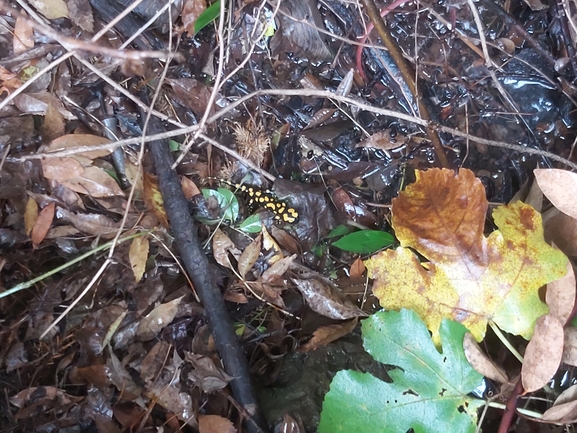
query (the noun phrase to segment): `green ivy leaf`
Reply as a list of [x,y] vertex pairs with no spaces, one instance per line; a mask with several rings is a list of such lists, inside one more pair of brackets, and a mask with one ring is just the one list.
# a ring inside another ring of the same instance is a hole
[[200,30],[201,30],[208,25],[218,17],[220,13],[220,0],[218,0],[203,11],[195,22],[194,27],[194,31],[196,35]]
[[262,226],[260,218],[261,217],[257,214],[251,216],[246,219],[240,224],[239,229],[247,233],[260,233],[262,230]]
[[331,238],[343,236],[350,233],[350,232],[349,228],[345,225],[341,224],[330,231],[328,235],[327,234],[326,239],[331,239]]
[[238,201],[233,192],[225,188],[218,188],[217,190],[209,189],[202,189],[202,193],[205,198],[214,197],[217,201],[220,207],[223,211],[223,219],[229,221],[234,222],[237,218],[239,214],[239,205]]
[[377,251],[392,244],[394,239],[391,234],[383,231],[375,230],[362,230],[347,235],[332,244],[333,246],[349,252],[360,254],[369,254]]
[[437,351],[428,330],[417,314],[410,310],[378,312],[362,322],[362,330],[365,349],[379,362],[401,367],[387,372],[394,382],[386,383],[369,374],[352,371],[340,371],[333,379],[330,390],[325,397],[318,433],[332,433],[337,432],[360,433],[371,432],[375,433],[404,432],[412,428],[415,433],[446,433],[451,432],[472,433],[476,430],[477,410],[484,402],[467,395],[479,385],[483,377],[470,366],[465,357],[462,345],[466,327],[456,322],[443,320],[440,330],[443,352]]

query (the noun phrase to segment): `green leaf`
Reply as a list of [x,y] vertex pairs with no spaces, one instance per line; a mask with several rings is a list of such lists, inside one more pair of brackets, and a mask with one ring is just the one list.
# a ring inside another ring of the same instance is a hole
[[240,224],[239,229],[247,233],[258,233],[262,231],[262,225],[260,220],[260,216],[258,214],[250,216],[246,219]]
[[175,152],[179,150],[181,146],[182,145],[174,140],[170,139],[169,140],[169,145],[170,151]]
[[195,34],[196,34],[205,27],[213,21],[219,16],[220,12],[220,0],[218,0],[211,5],[199,16],[195,22],[194,26],[194,30]]
[[386,383],[369,374],[352,371],[340,371],[333,379],[330,390],[325,397],[318,433],[332,433],[336,432],[359,433],[372,432],[377,433],[404,432],[412,428],[415,433],[474,433],[476,428],[477,410],[484,402],[467,395],[481,383],[483,377],[470,366],[464,355],[462,344],[466,327],[456,322],[443,320],[440,330],[443,352],[438,352],[425,325],[412,310],[378,312],[362,322],[362,330],[365,349],[379,362],[402,367],[387,372],[394,382]]
[[224,219],[232,222],[236,220],[238,216],[239,212],[239,205],[238,201],[233,192],[227,189],[223,188],[218,188],[217,190],[209,189],[202,189],[203,196],[206,198],[213,197],[217,200],[220,208],[224,211],[223,216]]
[[351,232],[350,231],[349,228],[345,225],[341,224],[333,229],[326,237],[326,239],[330,239],[335,237],[339,237],[347,234]]
[[370,254],[392,244],[394,239],[391,234],[383,231],[375,230],[361,230],[345,236],[332,244],[334,246],[346,251],[361,254]]

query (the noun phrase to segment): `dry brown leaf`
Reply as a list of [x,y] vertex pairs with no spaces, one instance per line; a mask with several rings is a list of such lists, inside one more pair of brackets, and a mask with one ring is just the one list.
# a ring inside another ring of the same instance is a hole
[[202,194],[201,193],[201,192],[193,181],[188,178],[184,176],[181,179],[181,183],[184,194],[187,200],[188,200],[194,196]]
[[554,423],[563,424],[569,424],[577,422],[577,385],[573,385],[561,393],[554,403],[554,405],[545,412],[542,417],[541,420]]
[[284,230],[280,229],[275,226],[273,226],[271,230],[271,235],[278,243],[292,254],[297,254],[301,253],[301,249],[300,244],[297,240]]
[[297,351],[301,352],[306,352],[315,350],[319,347],[324,346],[350,333],[356,326],[358,322],[358,318],[355,318],[346,322],[342,323],[319,327],[313,334],[312,338]]
[[237,431],[232,422],[225,418],[217,415],[199,415],[199,433],[236,433]]
[[38,217],[38,206],[35,200],[31,197],[29,197],[26,206],[24,216],[25,232],[27,236],[30,236],[31,232],[33,228],[36,224]]
[[357,278],[362,276],[366,269],[363,261],[360,257],[355,260],[351,266],[350,271],[350,277],[353,278]]
[[188,32],[189,36],[194,36],[195,32],[194,25],[199,16],[205,11],[207,7],[206,0],[186,0],[183,6],[181,17],[184,29]]
[[555,207],[564,213],[574,218],[577,218],[577,174],[569,171],[558,169],[536,169],[534,172],[536,180],[543,193]]
[[102,198],[118,196],[123,196],[125,195],[114,178],[113,178],[105,171],[95,166],[85,167],[84,172],[80,175],[62,182],[61,184],[79,193],[84,193],[96,198]]
[[133,239],[129,251],[129,258],[135,279],[135,282],[139,282],[142,278],[144,274],[146,267],[146,263],[148,258],[149,248],[149,239],[145,236],[140,236]]
[[283,258],[284,256],[279,246],[273,237],[269,233],[263,224],[261,232],[263,236],[263,250],[268,251],[266,252],[273,251],[276,253],[266,261],[271,265],[277,261]]
[[22,81],[17,77],[17,74],[11,72],[2,66],[0,64],[0,96],[3,92],[7,92],[9,94],[22,85]]
[[45,142],[49,142],[55,139],[64,135],[65,131],[65,121],[63,115],[52,104],[48,104],[46,112],[44,122],[40,128],[40,132],[44,141]]
[[142,341],[147,341],[153,339],[162,329],[173,321],[178,311],[178,307],[184,297],[184,295],[169,302],[160,305],[154,308],[148,315],[141,319],[136,334]]
[[212,242],[213,256],[217,262],[222,266],[233,269],[229,258],[228,257],[228,252],[232,253],[234,257],[239,257],[241,254],[240,250],[238,250],[230,238],[221,230],[217,229],[213,236]]
[[521,377],[525,393],[533,392],[540,389],[547,384],[557,371],[562,360],[564,340],[563,326],[557,318],[549,314],[546,314],[538,319],[535,325],[534,334],[527,346],[521,373]]
[[403,146],[408,142],[409,138],[406,136],[396,137],[392,137],[390,128],[385,130],[377,132],[365,140],[357,144],[356,147],[366,147],[378,149],[388,151]]
[[248,300],[246,296],[242,293],[236,291],[232,291],[228,290],[225,294],[224,299],[230,302],[238,303],[240,304],[244,304],[248,303]]
[[576,281],[574,271],[571,263],[567,262],[567,274],[563,277],[548,284],[546,294],[546,302],[550,310],[549,314],[553,315],[558,318],[561,323],[564,324],[569,320],[575,304],[576,290]]
[[337,110],[333,108],[322,108],[316,112],[313,116],[310,121],[304,129],[310,129],[314,128],[322,123],[323,123],[330,119]]
[[275,280],[280,277],[289,269],[293,261],[296,259],[297,255],[293,254],[292,256],[283,258],[276,262],[262,274],[262,280],[269,283]]
[[361,310],[349,300],[341,296],[330,286],[326,285],[315,279],[302,280],[298,279],[292,279],[301,293],[307,305],[314,311],[324,316],[337,320],[342,320],[351,319],[357,317],[365,317],[368,315]]
[[43,174],[46,179],[51,179],[61,183],[71,179],[77,178],[83,174],[85,170],[84,166],[75,158],[50,158],[41,160],[42,170],[43,168]]
[[64,107],[60,100],[46,91],[33,93],[25,93],[18,95],[14,98],[14,104],[24,113],[36,115],[45,115],[48,106],[51,105],[56,108],[63,115],[66,120],[76,120],[76,116],[66,109]]
[[55,203],[51,203],[40,211],[36,223],[33,228],[30,235],[32,240],[35,245],[39,245],[45,237],[49,230],[51,225],[54,218],[55,210]]
[[100,236],[106,239],[114,236],[118,229],[119,223],[104,215],[98,214],[90,214],[74,213],[58,206],[57,211],[57,217],[61,220],[69,223],[82,232],[88,234],[96,236]]
[[15,55],[25,52],[34,47],[34,42],[33,29],[29,22],[24,20],[21,18],[17,18],[14,28],[13,51]]
[[64,0],[30,0],[30,2],[36,9],[40,13],[50,20],[60,18],[68,18],[68,9]]
[[76,148],[79,150],[86,149],[85,151],[75,154],[75,156],[81,156],[92,160],[97,158],[106,156],[112,153],[112,150],[89,150],[90,147],[112,142],[107,138],[89,134],[67,134],[69,135],[64,135],[55,139],[48,145],[46,150],[52,152],[60,150],[70,150]]
[[160,341],[153,346],[148,352],[140,364],[140,377],[146,382],[153,382],[159,374],[164,366],[168,357],[169,351],[171,347],[170,343],[166,341]]
[[[207,86],[194,78],[182,78],[178,79],[165,79],[173,88],[173,95],[182,105],[191,109],[196,115],[201,116],[207,108],[211,93]],[[213,110],[211,107],[211,113]]]
[[92,9],[88,0],[66,0],[67,5],[69,13],[69,17],[72,22],[77,25],[82,29],[88,32],[93,33],[93,21]]
[[542,210],[543,200],[543,193],[540,188],[538,183],[535,181],[533,181],[530,188],[526,198],[524,201],[527,204],[531,206],[539,212],[543,211]]
[[544,220],[544,234],[547,241],[554,244],[568,256],[577,256],[577,219],[571,217],[554,208],[549,211],[545,212],[543,216]]
[[165,210],[162,195],[159,189],[157,178],[144,171],[143,176],[143,184],[144,196],[143,194],[144,201],[147,207],[156,217],[159,220],[163,227],[168,228],[168,217]]
[[225,388],[233,378],[221,369],[215,365],[212,359],[206,356],[190,353],[185,353],[185,360],[191,363],[194,368],[191,372],[188,373],[187,378],[192,381],[195,385],[200,387],[205,392],[210,393]]
[[465,356],[473,368],[484,376],[499,383],[503,384],[510,383],[507,376],[506,372],[489,358],[486,354],[482,352],[476,340],[470,333],[466,333],[464,337],[463,346]]
[[577,366],[577,327],[573,326],[567,326],[564,331],[564,348],[562,361],[568,365]]
[[240,256],[238,262],[238,271],[243,280],[246,276],[246,275],[252,268],[256,262],[259,256],[262,245],[262,234],[259,234],[245,249]]

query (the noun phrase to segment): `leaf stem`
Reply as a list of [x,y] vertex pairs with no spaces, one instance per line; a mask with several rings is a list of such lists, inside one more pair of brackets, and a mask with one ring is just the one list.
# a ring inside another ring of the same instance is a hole
[[507,339],[506,337],[498,327],[491,321],[489,321],[489,325],[499,339],[519,361],[519,362],[523,363],[523,358],[521,354],[515,349]]

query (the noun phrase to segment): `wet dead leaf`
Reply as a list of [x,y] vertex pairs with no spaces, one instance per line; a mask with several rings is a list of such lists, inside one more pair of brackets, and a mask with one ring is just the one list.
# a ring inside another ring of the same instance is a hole
[[35,200],[31,197],[29,197],[26,206],[24,216],[25,232],[27,236],[30,236],[31,232],[33,228],[36,224],[38,217],[38,206]]
[[153,309],[148,315],[141,319],[137,329],[136,336],[142,341],[147,341],[155,338],[162,329],[173,321],[178,311],[178,307],[184,297],[184,295],[169,302],[160,305]]
[[147,353],[142,362],[140,368],[140,377],[146,382],[153,382],[160,373],[162,369],[166,364],[171,346],[167,341],[160,341],[153,346]]
[[41,161],[43,172],[45,178],[54,180],[60,183],[62,183],[68,180],[76,178],[82,175],[85,171],[84,166],[75,158],[49,158]]
[[69,17],[71,21],[82,29],[90,33],[94,32],[93,31],[93,21],[92,9],[88,0],[67,0],[67,5],[69,13]]
[[48,104],[46,112],[44,122],[40,128],[40,132],[44,141],[45,142],[49,142],[55,139],[64,135],[65,131],[65,121],[63,115],[52,104]]
[[241,277],[245,279],[246,275],[252,268],[258,259],[262,245],[262,234],[259,234],[245,249],[240,256],[238,260],[238,271]]
[[49,230],[55,215],[55,203],[51,203],[40,211],[36,223],[33,228],[30,235],[32,240],[35,245],[39,245],[45,237]]
[[407,136],[391,136],[391,129],[385,129],[387,130],[377,132],[365,140],[357,144],[356,147],[380,149],[386,151],[398,148],[405,145],[409,139]]
[[199,16],[205,11],[207,7],[206,0],[186,0],[183,6],[181,17],[184,28],[190,36],[194,36],[195,32],[195,28],[194,25]]
[[297,351],[301,352],[306,352],[315,350],[319,347],[324,346],[350,333],[356,326],[358,322],[358,317],[342,323],[319,327],[313,334],[313,337]]
[[168,228],[168,218],[164,206],[162,195],[159,189],[156,177],[144,172],[143,175],[144,201],[147,207],[156,217],[159,220],[163,227]]
[[511,383],[510,382],[505,371],[488,357],[485,353],[483,353],[474,337],[470,333],[466,333],[464,337],[463,346],[465,356],[473,368],[484,376],[501,384]]
[[204,392],[209,393],[225,388],[233,378],[215,365],[212,359],[206,356],[190,353],[185,353],[185,360],[191,363],[194,368],[192,371],[188,373],[188,379],[192,381],[195,385],[200,387]]
[[577,366],[577,328],[574,326],[567,326],[564,331],[564,346],[563,357],[562,359],[564,363],[574,366]]
[[554,206],[562,212],[574,218],[577,218],[577,174],[569,171],[558,169],[536,169],[534,172],[537,183],[544,194]]
[[557,371],[562,360],[564,339],[563,324],[556,318],[548,313],[537,320],[533,337],[527,346],[521,373],[521,377],[525,393],[533,392],[540,389],[547,384]]
[[315,279],[302,280],[298,279],[292,279],[301,293],[307,305],[314,311],[324,316],[337,320],[342,320],[351,319],[357,317],[365,317],[368,315],[361,310],[350,301],[340,295],[330,286],[326,285]]
[[297,240],[284,230],[280,229],[275,226],[273,226],[271,230],[271,234],[276,241],[289,252],[292,254],[300,254],[302,251],[299,243]]
[[118,391],[122,393],[123,399],[130,401],[141,398],[143,390],[140,386],[137,385],[130,374],[122,364],[112,350],[109,350],[109,356],[106,363],[110,373],[110,379]]
[[197,116],[201,116],[207,108],[211,93],[207,86],[194,78],[181,78],[179,79],[169,79],[165,80],[172,86],[174,96],[182,105],[191,109]]
[[24,20],[21,18],[17,18],[14,27],[13,50],[15,55],[25,52],[34,47],[34,42],[33,29],[29,22]]
[[232,422],[227,419],[217,415],[199,415],[199,433],[236,433],[237,431]]
[[63,208],[59,207],[57,209],[57,216],[60,220],[71,224],[83,233],[101,237],[108,239],[114,236],[120,224],[105,215],[97,214],[87,214],[71,212]]
[[48,152],[54,152],[64,150],[69,150],[76,149],[80,152],[73,156],[80,156],[92,160],[97,158],[104,157],[112,153],[112,150],[90,150],[90,147],[110,143],[111,141],[104,137],[88,134],[68,134],[57,138],[50,142],[46,150]]
[[552,407],[547,410],[542,416],[541,420],[553,423],[564,424],[569,424],[577,422],[577,385],[573,385],[561,393],[554,403]]
[[49,20],[60,18],[69,18],[68,9],[66,4],[64,0],[30,0],[30,3],[35,7],[37,11],[44,15]]
[[61,183],[72,190],[82,194],[87,194],[96,198],[104,198],[125,195],[114,178],[113,178],[105,171],[95,166],[88,167],[85,167],[84,172],[80,175],[62,182]]
[[298,256],[294,253],[292,256],[281,259],[277,261],[269,268],[262,274],[262,280],[269,283],[272,282],[278,278],[282,277],[285,273],[290,267],[293,262]]
[[135,279],[135,282],[139,282],[142,278],[144,274],[146,267],[146,263],[148,258],[149,248],[149,239],[145,236],[140,236],[133,239],[129,251],[129,258]]
[[231,268],[231,263],[228,257],[229,252],[234,256],[239,258],[242,253],[236,247],[230,238],[221,230],[217,229],[213,236],[212,242],[213,256],[217,262],[222,266],[227,268]]
[[577,219],[571,217],[555,209],[551,209],[552,212],[546,212],[544,215],[544,228],[545,238],[549,243],[553,243],[568,256],[577,256]]
[[575,304],[576,292],[576,280],[572,264],[568,261],[567,266],[567,274],[563,277],[548,284],[546,294],[546,302],[549,307],[550,314],[558,318],[561,323],[564,324],[569,320]]
[[355,260],[351,266],[350,271],[350,277],[352,278],[356,278],[361,277],[364,273],[366,269],[364,264],[360,257]]

